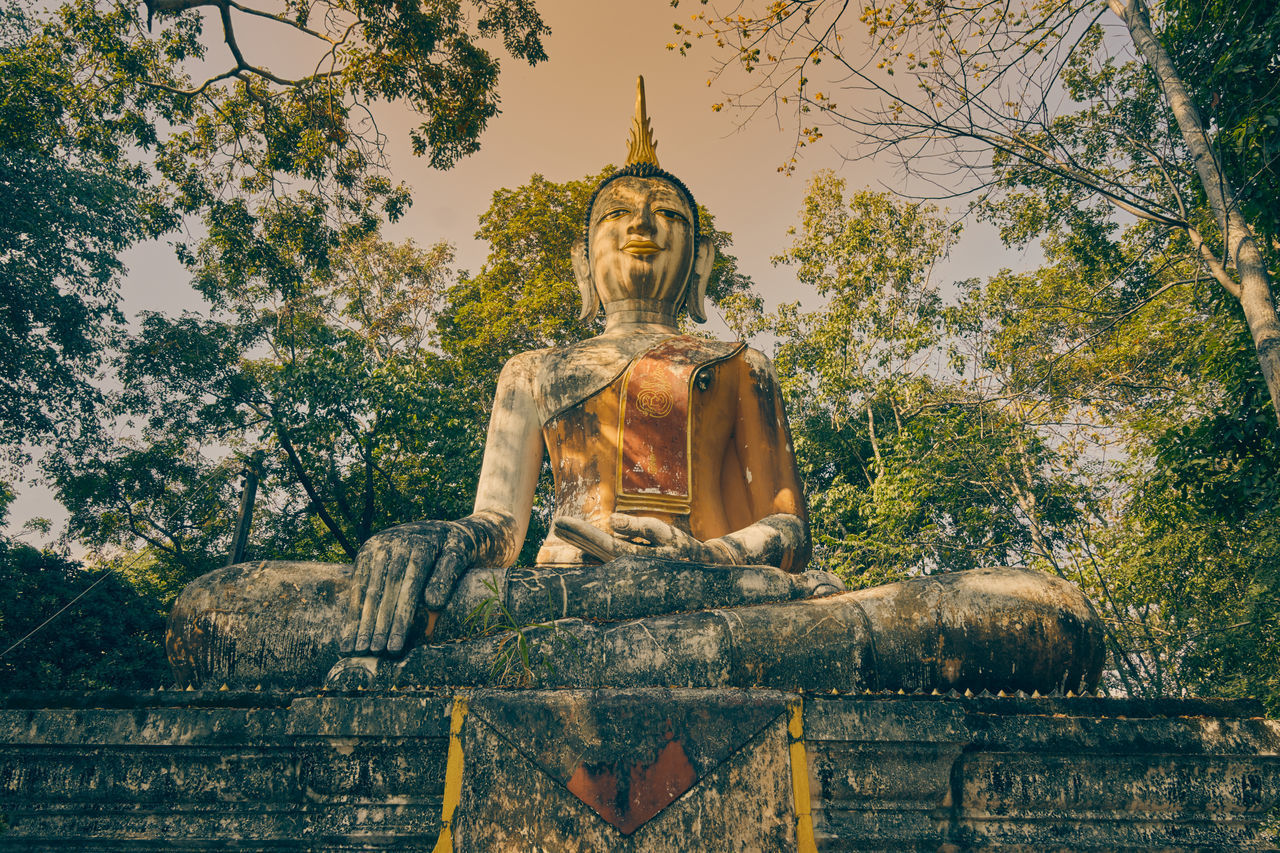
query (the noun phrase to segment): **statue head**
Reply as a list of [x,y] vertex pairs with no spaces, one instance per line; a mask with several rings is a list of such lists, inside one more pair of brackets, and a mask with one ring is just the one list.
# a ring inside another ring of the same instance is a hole
[[714,258],[714,248],[708,238],[699,234],[696,202],[684,183],[658,165],[654,143],[645,108],[643,78],[638,78],[636,115],[630,138],[627,165],[602,181],[589,202],[583,237],[573,246],[572,261],[583,304],[581,319],[591,320],[603,301],[606,313],[622,310],[638,310],[649,316],[674,324],[683,307],[698,323],[706,320],[703,301]]

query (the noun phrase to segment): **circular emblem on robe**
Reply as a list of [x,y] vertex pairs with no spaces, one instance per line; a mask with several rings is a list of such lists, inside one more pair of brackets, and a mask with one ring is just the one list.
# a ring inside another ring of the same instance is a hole
[[661,375],[651,374],[642,380],[636,399],[636,406],[644,415],[655,418],[665,417],[671,411],[674,400],[669,380]]

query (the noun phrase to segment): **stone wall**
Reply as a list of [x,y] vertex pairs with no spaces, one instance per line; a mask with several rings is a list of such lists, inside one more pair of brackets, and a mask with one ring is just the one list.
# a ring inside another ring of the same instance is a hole
[[[1263,719],[1254,703],[1189,700],[1146,702],[1110,699],[872,695],[803,696],[769,691],[645,690],[621,691],[473,691],[457,706],[451,692],[380,693],[165,692],[126,694],[13,694],[0,698],[0,812],[9,822],[0,850],[48,851],[239,850],[433,850],[448,800],[457,801],[450,826],[454,850],[1036,850],[1271,850],[1269,828],[1280,816],[1280,722]],[[446,775],[452,759],[456,778],[446,798]],[[459,732],[451,757],[450,719]]]

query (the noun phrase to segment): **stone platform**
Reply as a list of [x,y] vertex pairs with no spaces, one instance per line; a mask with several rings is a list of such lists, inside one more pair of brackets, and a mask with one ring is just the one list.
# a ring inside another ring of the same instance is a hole
[[446,814],[452,815],[444,847],[461,851],[1070,850],[1273,850],[1280,798],[1280,722],[1264,719],[1254,702],[880,695],[797,695],[775,691],[621,690],[321,693],[163,691],[121,694],[10,694],[0,698],[0,812],[8,823],[0,850],[47,851],[269,850],[276,851],[434,850]]

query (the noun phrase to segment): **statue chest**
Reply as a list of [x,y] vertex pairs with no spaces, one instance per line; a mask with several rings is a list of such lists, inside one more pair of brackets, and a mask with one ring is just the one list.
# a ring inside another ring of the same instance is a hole
[[616,511],[663,518],[684,527],[697,526],[698,507],[713,498],[720,482],[720,469],[735,422],[738,364],[743,345],[727,345],[679,335],[659,343],[632,359],[621,373],[595,393],[552,417],[543,427],[556,485],[556,513],[600,522]]

